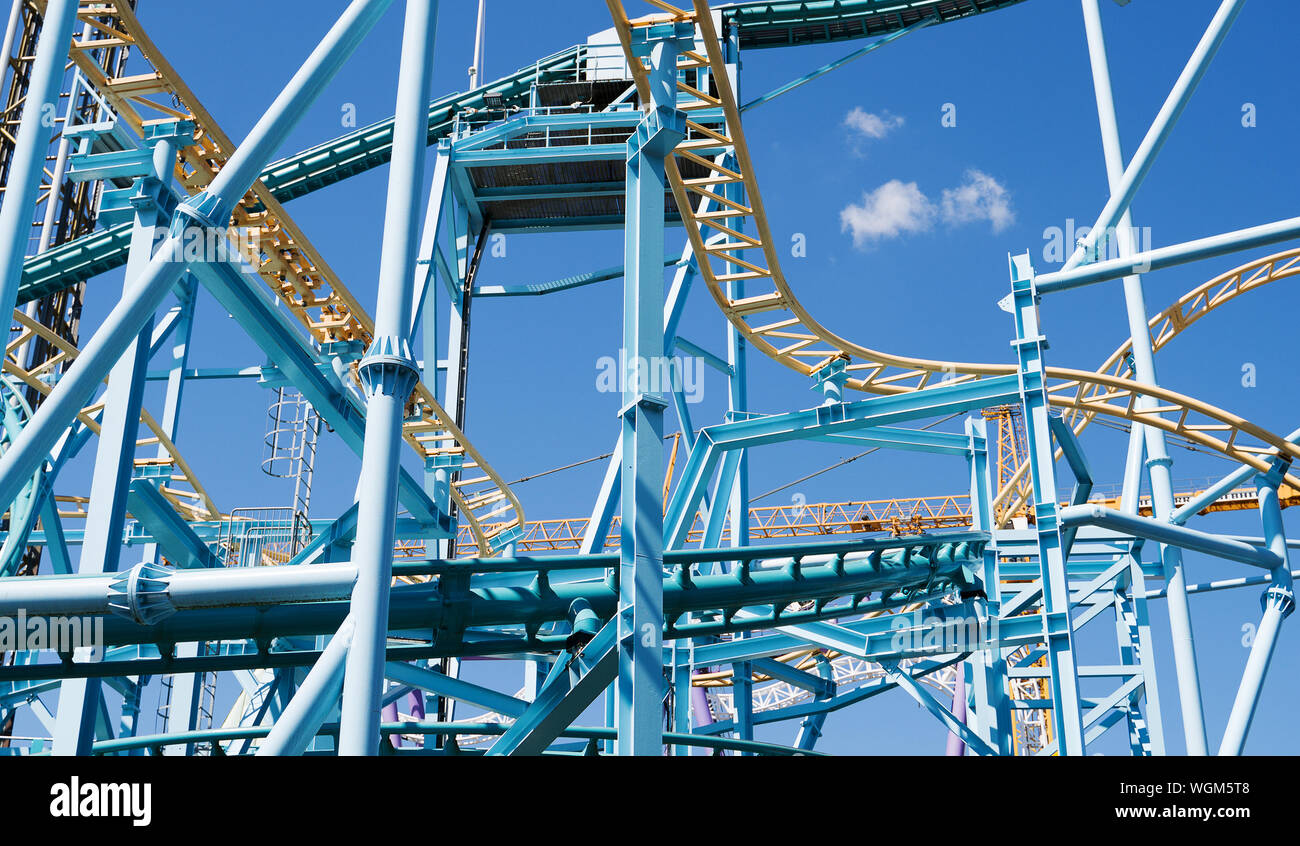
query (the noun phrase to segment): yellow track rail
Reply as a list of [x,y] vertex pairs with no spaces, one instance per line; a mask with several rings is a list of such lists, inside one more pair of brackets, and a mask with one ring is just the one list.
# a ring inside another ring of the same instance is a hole
[[[2,370],[43,395],[48,395],[52,389],[47,381],[78,356],[80,350],[48,328],[15,309],[13,317],[19,331],[7,342]],[[155,457],[133,459],[136,467],[171,468],[174,472],[166,478],[172,484],[162,484],[159,490],[186,520],[219,520],[221,514],[191,468],[160,425],[147,411],[142,409],[139,421],[151,431],[150,436],[137,440],[136,448],[160,447]],[[31,371],[18,364],[16,353],[39,336],[58,351]],[[99,418],[104,406],[101,401],[81,409],[77,418],[97,435],[100,430]]]
[[[648,97],[647,67],[631,53],[631,30],[672,21],[694,23],[708,56],[686,51],[678,68],[708,67],[716,95],[679,83],[679,107],[689,112],[703,108],[720,108],[725,116],[725,133],[710,133],[709,144],[722,143],[734,151],[734,170],[694,153],[705,141],[686,140],[667,161],[667,174],[704,280],[724,315],[751,344],[773,359],[807,376],[834,358],[847,358],[848,386],[875,394],[898,394],[923,389],[941,380],[950,383],[1016,373],[1015,365],[930,360],[895,355],[863,347],[837,335],[816,321],[795,298],[780,268],[777,249],[770,232],[717,33],[706,0],[695,0],[690,11],[656,1],[652,5],[661,12],[631,20],[621,0],[607,0],[629,65],[644,100]],[[1261,471],[1269,470],[1271,457],[1281,452],[1300,459],[1300,447],[1236,415],[1196,399],[1160,387],[1145,385],[1118,375],[1048,367],[1049,402],[1074,414],[1101,414],[1159,428]],[[711,188],[728,183],[743,183],[747,205],[731,204],[726,208],[697,215],[690,199],[692,193],[718,198]],[[677,161],[686,160],[710,170],[706,178],[684,180]],[[745,296],[733,299],[727,292],[728,282],[744,281]],[[705,229],[727,236],[721,244],[706,243]],[[1136,408],[1139,394],[1157,400],[1151,409]],[[1290,485],[1300,487],[1300,479],[1288,474]],[[741,231],[747,218],[754,234]]]
[[[127,4],[116,0],[81,0],[77,18],[90,25],[94,33],[84,41],[74,37],[70,57],[127,125],[141,135],[149,124],[184,119],[195,122],[195,144],[178,151],[176,179],[192,196],[208,185],[233,154],[235,145],[164,57]],[[256,230],[261,253],[256,272],[318,343],[354,341],[367,347],[373,338],[373,321],[267,188],[258,180],[233,213],[231,226]],[[481,556],[493,555],[490,542],[494,535],[523,524],[523,507],[498,473],[486,462],[423,383],[418,384],[411,398],[402,436],[422,460],[435,456],[464,456],[461,478],[453,485],[452,496],[474,538]],[[95,49],[129,45],[153,70],[118,78],[107,78],[89,54]],[[355,365],[350,372],[358,380]]]
[[[1300,247],[1252,261],[1217,276],[1191,290],[1149,320],[1150,339],[1154,351],[1160,351],[1177,336],[1207,314],[1240,296],[1276,281],[1300,275]],[[1028,464],[1023,462],[999,492],[994,504],[995,510],[1004,501],[1013,500],[1007,513],[1017,513],[1026,499],[1023,493],[1015,495],[1020,482],[1028,472]],[[1117,378],[1128,369],[1126,360],[1132,348],[1131,338],[1114,351],[1097,371]],[[1083,410],[1067,415],[1066,420],[1077,434],[1082,432],[1095,416],[1091,411]]]

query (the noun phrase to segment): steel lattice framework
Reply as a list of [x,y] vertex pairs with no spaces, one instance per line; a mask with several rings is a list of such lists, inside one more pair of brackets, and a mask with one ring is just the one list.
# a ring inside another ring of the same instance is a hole
[[[1300,502],[1300,430],[1284,436],[1158,382],[1154,355],[1210,312],[1300,270],[1294,247],[1221,272],[1152,316],[1139,274],[1297,239],[1300,217],[1140,252],[1128,214],[1134,195],[1245,2],[1224,0],[1131,160],[1121,158],[1098,0],[1081,0],[1111,198],[1062,269],[1038,273],[1027,254],[1009,257],[1013,361],[942,361],[870,348],[831,331],[802,305],[782,266],[745,132],[744,113],[873,50],[927,28],[1016,6],[1022,0],[811,0],[797,3],[622,0],[582,4],[604,33],[469,91],[436,98],[431,90],[438,0],[406,0],[394,117],[273,162],[288,134],[394,0],[352,0],[241,144],[228,137],[150,37],[133,0],[15,0],[4,43],[6,107],[0,115],[0,308],[14,315],[2,362],[0,620],[50,620],[95,642],[0,640],[0,749],[26,754],[300,754],[815,753],[828,715],[901,689],[936,718],[953,754],[1081,754],[1116,725],[1136,756],[1165,753],[1148,603],[1167,603],[1184,745],[1191,755],[1209,751],[1188,596],[1251,585],[1263,591],[1263,614],[1218,752],[1241,753],[1293,590],[1281,509]],[[727,418],[695,428],[681,386],[632,377],[621,389],[618,437],[589,517],[535,520],[465,431],[471,304],[478,299],[554,294],[621,277],[627,360],[666,363],[677,351],[709,360],[728,380]],[[759,445],[812,441],[925,452],[964,462],[970,488],[926,497],[750,507],[748,460]],[[256,376],[274,389],[263,467],[295,484],[288,508],[216,503],[183,455],[178,431],[187,382]],[[374,316],[346,287],[283,204],[384,164],[390,168]],[[493,233],[622,229],[622,265],[514,288],[475,283],[482,254]],[[1047,363],[1052,293],[1117,280],[1123,285],[1128,335],[1091,371]],[[268,357],[267,368],[194,371],[187,359],[201,285]],[[866,39],[853,53],[750,102],[739,99],[740,60],[748,51]],[[362,459],[355,503],[341,515],[310,515],[316,438],[338,437]],[[776,415],[751,411],[746,353],[764,355],[814,382],[823,404]],[[1095,421],[1128,430],[1121,490],[1098,491],[1080,436]],[[727,331],[723,357],[677,334],[694,283],[706,287]],[[1238,469],[1174,491],[1169,441],[1221,455]],[[100,274],[125,266],[122,296],[99,326],[79,327],[81,292]],[[1262,537],[1231,537],[1185,526],[1196,514],[1257,510]],[[1187,585],[1184,549],[1255,568],[1253,576]],[[467,660],[517,661],[525,681],[510,693],[461,678]],[[90,491],[63,492],[59,473],[85,449],[95,451]],[[141,725],[142,692],[156,676],[163,691],[156,734]],[[166,372],[162,410],[143,403],[151,366]],[[797,725],[788,745],[755,740],[762,724]],[[1118,656],[1106,665],[1085,663],[1085,640]],[[664,250],[669,227],[685,231],[680,259]],[[233,707],[217,711],[219,685],[238,686]],[[603,697],[603,725],[576,724]],[[414,451],[422,477],[401,468],[402,449]],[[678,423],[669,452],[664,427],[670,405]],[[1081,679],[1107,686],[1085,696]]]

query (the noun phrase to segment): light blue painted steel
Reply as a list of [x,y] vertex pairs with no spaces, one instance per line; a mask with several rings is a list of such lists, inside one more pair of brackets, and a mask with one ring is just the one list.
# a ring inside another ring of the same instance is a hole
[[[1246,0],[1224,0],[1174,85],[1130,163],[1112,189],[1111,196],[1088,235],[1076,249],[1064,266],[1063,271],[1069,271],[1090,258],[1100,237],[1109,237],[1112,229],[1128,209],[1134,196],[1194,91],[1244,4]],[[1096,31],[1100,34],[1100,22],[1096,18]],[[1046,293],[1050,287],[1040,286],[1040,291]],[[1085,17],[1091,16],[1085,5]],[[1100,45],[1100,40],[1093,40],[1094,44]]]
[[[1163,117],[1171,127],[1242,5],[1226,0],[1170,98],[1177,102],[1163,111],[1152,128],[1158,135],[1137,152],[1133,177],[1126,181],[1102,27],[1097,0],[1081,0],[1110,191],[1122,204],[1115,233],[1121,258],[1130,257],[1137,247],[1131,221],[1131,200],[1143,176],[1169,130],[1157,131]],[[1189,754],[1206,754],[1206,733],[1199,689],[1199,680],[1181,550],[1177,546],[1163,545],[1159,549],[1168,590],[1168,606],[1186,743]],[[1141,277],[1134,273],[1122,279],[1131,345],[1130,360],[1135,381],[1157,385],[1157,376]],[[1152,514],[1159,520],[1170,521],[1174,510],[1171,463],[1163,430],[1135,423],[1134,430],[1143,436],[1152,496]],[[1148,411],[1159,406],[1156,398],[1140,393],[1135,400],[1138,409]],[[1136,495],[1130,498],[1136,511]]]
[[[134,339],[129,339],[120,359],[112,365],[110,383],[105,394],[86,527],[78,572],[84,574],[114,572],[118,569],[144,389],[153,314],[146,313]],[[188,128],[177,126],[173,133],[160,133],[154,140],[152,173],[136,180],[136,195],[131,248],[123,290],[123,300],[129,299],[143,286],[146,269],[150,268],[157,236],[168,223],[162,197],[166,195],[172,175],[169,167],[179,145],[192,136]],[[88,755],[96,733],[91,721],[103,705],[98,681],[76,679],[65,682],[61,689],[52,750],[53,755]]]
[[1284,526],[1281,515],[1277,488],[1289,463],[1276,462],[1270,473],[1260,477],[1258,488],[1259,506],[1264,535],[1272,555],[1279,561],[1271,573],[1270,585],[1261,599],[1263,614],[1255,636],[1219,750],[1219,755],[1240,755],[1243,751],[1283,620],[1293,612],[1295,604],[1293,579],[1289,564]]
[[1150,519],[1127,514],[1096,504],[1088,504],[1061,508],[1059,520],[1062,526],[1095,525],[1121,532],[1128,535],[1162,541],[1168,544],[1267,569],[1276,569],[1282,561],[1270,550],[1257,548],[1247,543],[1154,519]]
[[939,20],[934,17],[926,17],[920,21],[884,36],[867,46],[854,51],[839,59],[827,64],[740,106],[741,113],[765,104],[774,99],[847,64],[911,32],[925,27]]
[[182,204],[173,216],[168,236],[157,248],[151,261],[139,272],[131,294],[114,307],[9,451],[0,460],[0,501],[11,502],[23,483],[23,476],[43,460],[160,303],[185,270],[185,264],[177,259],[190,221],[198,221],[207,226],[224,226],[234,205],[246,193],[266,159],[279,145],[392,0],[354,0],[283,90],[211,184],[204,191]]
[[1078,676],[1068,591],[1065,547],[1059,515],[1052,440],[1044,371],[1044,351],[1046,344],[1038,322],[1038,299],[1032,267],[1027,254],[1010,258],[1013,305],[1017,337],[1014,343],[1019,363],[1020,399],[1023,407],[1034,501],[1034,510],[1042,607],[1042,635],[1049,663],[1055,724],[1063,753],[1069,755],[1085,754]]
[[346,756],[378,754],[382,685],[388,630],[388,607],[398,493],[397,478],[404,406],[418,380],[419,370],[410,353],[409,338],[413,309],[412,279],[419,245],[419,200],[424,179],[425,105],[429,100],[438,0],[407,0],[397,97],[397,105],[380,266],[374,340],[358,367],[367,393],[365,442],[357,491],[358,517],[353,554],[358,577],[352,593],[351,613],[356,627],[346,663],[340,722],[339,753]]
[[[556,661],[536,699],[489,749],[488,755],[533,755],[542,753],[619,675],[619,660],[618,635],[621,627],[619,620],[614,619],[604,625],[594,638],[569,658]],[[618,733],[621,739],[627,728],[626,723],[620,723]],[[660,737],[655,737],[655,754],[659,754]]]
[[40,188],[48,146],[57,125],[56,115],[64,73],[64,59],[75,25],[78,0],[49,0],[44,11],[36,54],[32,60],[21,118],[14,136],[12,157],[8,165],[4,199],[0,206],[0,277],[0,314],[9,315],[15,306],[32,219]]
[[257,756],[295,756],[304,753],[335,706],[343,686],[344,669],[355,633],[354,619],[349,616],[335,633],[315,664],[295,693],[289,704],[279,716],[256,752]]
[[630,371],[625,375],[622,395],[620,563],[618,567],[619,605],[614,624],[617,629],[618,754],[659,755],[662,751],[664,684],[662,665],[663,594],[662,589],[663,547],[663,412],[668,400],[649,379],[665,359],[663,307],[664,212],[667,183],[664,160],[685,134],[685,115],[676,108],[676,64],[679,51],[693,45],[694,27],[666,25],[637,31],[646,38],[635,43],[636,54],[651,59],[649,110],[627,143],[623,344]]

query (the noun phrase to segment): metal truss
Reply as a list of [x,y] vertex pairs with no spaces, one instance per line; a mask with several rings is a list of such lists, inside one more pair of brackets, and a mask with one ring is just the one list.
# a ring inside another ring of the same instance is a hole
[[[41,661],[44,644],[7,645],[0,667],[0,753],[205,755],[816,754],[828,721],[859,719],[871,698],[907,694],[930,716],[952,755],[1082,755],[1116,726],[1135,756],[1167,751],[1148,603],[1167,603],[1185,750],[1210,751],[1188,597],[1219,589],[1262,588],[1262,617],[1217,751],[1241,754],[1294,592],[1282,509],[1300,502],[1300,431],[1284,436],[1158,382],[1154,355],[1211,312],[1300,271],[1300,249],[1250,259],[1148,315],[1140,275],[1300,237],[1300,218],[1138,252],[1128,213],[1139,187],[1243,4],[1224,0],[1131,160],[1122,158],[1097,0],[1081,0],[1111,197],[1089,235],[1061,269],[1039,273],[1027,255],[1010,255],[1010,360],[984,363],[926,359],[867,347],[826,329],[798,299],[773,238],[742,116],[886,45],[919,40],[924,29],[1017,5],[1024,0],[830,0],[791,4],[606,0],[612,28],[581,44],[457,95],[432,93],[437,0],[406,0],[394,117],[271,162],[294,125],[394,0],[353,0],[239,145],[227,136],[166,58],[128,0],[19,0],[14,6],[0,137],[0,313],[14,313],[0,377],[0,616],[94,620],[102,652],[63,647],[60,662]],[[680,386],[630,383],[619,391],[618,436],[589,517],[526,521],[521,499],[467,437],[466,410],[477,299],[566,295],[622,277],[625,354],[658,362],[678,353],[699,357],[728,381],[725,419],[694,424]],[[362,459],[355,503],[336,516],[309,519],[301,486],[286,506],[214,502],[177,446],[183,405],[204,379],[258,378],[323,437],[338,437]],[[748,468],[770,444],[798,442],[932,453],[966,468],[969,488],[930,496],[754,507]],[[283,207],[286,202],[384,164],[390,167],[373,319]],[[482,256],[494,233],[623,230],[623,264],[510,286],[479,281]],[[1057,366],[1046,354],[1055,293],[1119,280],[1128,337],[1093,371]],[[756,99],[740,99],[740,56],[754,50],[865,39],[868,45]],[[268,357],[266,366],[195,370],[187,362],[200,284]],[[767,415],[751,410],[750,350],[810,380],[821,405]],[[1119,490],[1103,490],[1081,435],[1105,419],[1130,433]],[[79,290],[102,273],[126,266],[122,297],[86,340],[78,337]],[[724,353],[677,332],[697,278],[723,317]],[[1167,439],[1227,458],[1236,469],[1219,479],[1174,485]],[[1187,525],[1198,513],[1257,510],[1261,538],[1228,537]],[[1252,575],[1187,584],[1184,549],[1250,568]],[[506,692],[463,677],[476,660],[515,662],[524,678]],[[90,491],[64,491],[60,473],[94,443]],[[163,689],[154,734],[141,724],[145,690]],[[756,741],[757,726],[791,726],[789,744]],[[31,105],[59,101],[66,117],[52,128]],[[144,408],[147,381],[165,382],[162,411]],[[222,255],[186,253],[191,238],[223,247]],[[671,226],[686,233],[680,258],[666,250]],[[421,473],[401,468],[402,449],[414,451]],[[37,219],[40,245],[24,250]]]

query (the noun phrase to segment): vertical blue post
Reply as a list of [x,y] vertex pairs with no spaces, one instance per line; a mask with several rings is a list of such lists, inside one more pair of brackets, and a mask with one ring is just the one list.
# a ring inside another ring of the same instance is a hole
[[65,431],[169,291],[186,269],[181,244],[199,230],[225,227],[234,208],[314,100],[386,10],[392,0],[354,0],[291,79],[206,189],[180,205],[173,216],[168,234],[141,275],[131,294],[117,303],[14,443],[0,458],[0,503],[10,502]]
[[[15,306],[29,234],[49,143],[56,126],[55,114],[64,75],[65,60],[75,25],[78,0],[50,0],[46,6],[36,54],[32,62],[28,88],[21,119],[14,140],[14,148],[0,212],[0,304],[0,314],[9,315]],[[2,58],[7,63],[9,55],[7,51]]]
[[1221,756],[1236,756],[1242,753],[1283,620],[1294,610],[1294,590],[1278,496],[1278,486],[1288,464],[1276,461],[1269,473],[1259,478],[1258,497],[1264,536],[1270,550],[1280,557],[1281,564],[1272,571],[1270,586],[1261,598],[1263,613],[1231,712],[1219,752]]
[[358,366],[367,397],[364,449],[358,492],[358,522],[353,557],[358,573],[350,604],[356,630],[346,663],[338,746],[341,755],[376,755],[379,747],[379,721],[386,650],[389,596],[397,502],[397,484],[404,406],[418,380],[418,368],[409,351],[409,337],[414,293],[411,285],[418,246],[418,200],[422,191],[430,82],[438,0],[407,0],[376,310],[375,338]]
[[[1011,754],[1011,718],[1008,701],[1006,664],[1002,647],[995,640],[968,660],[972,670],[973,707],[970,713],[974,727],[982,739],[1004,756]],[[981,418],[966,418],[965,431],[970,440],[969,462],[972,529],[979,531],[991,531],[994,522],[988,448],[988,422]],[[983,624],[986,631],[996,624],[1000,613],[1001,588],[996,545],[992,542],[985,547],[981,576],[986,594],[983,604]]]
[[[1206,735],[1181,549],[1162,544],[1159,549],[1167,583],[1167,602],[1187,751],[1189,755],[1206,755]],[[1122,190],[1125,174],[1105,47],[1097,0],[1082,0],[1103,147],[1110,189],[1118,196]],[[1141,278],[1132,273],[1122,281],[1131,340],[1133,379],[1151,385],[1158,383]],[[1174,510],[1171,464],[1163,431],[1154,427],[1135,425],[1135,436],[1140,429],[1148,458],[1146,463],[1151,484],[1152,516],[1159,520],[1168,520]],[[1120,257],[1127,258],[1136,251],[1129,207],[1126,203],[1115,232]],[[1159,404],[1155,398],[1140,394],[1136,401],[1138,409],[1150,410]],[[1224,11],[1232,4],[1224,3],[1216,20],[1224,21],[1224,32],[1237,12],[1235,8],[1230,18]]]
[[[100,434],[90,492],[90,504],[78,569],[81,574],[117,572],[122,549],[127,496],[132,473],[153,322],[151,313],[112,369],[100,421]],[[123,292],[123,300],[135,293],[150,262],[157,232],[168,224],[162,200],[169,191],[177,149],[193,142],[191,125],[179,122],[171,132],[158,132],[153,138],[152,174],[137,179],[131,200],[135,212]],[[95,720],[101,700],[100,679],[69,679],[61,684],[52,752],[56,755],[89,755],[95,738]]]
[[662,644],[663,614],[663,549],[662,442],[663,414],[668,402],[655,378],[664,364],[663,266],[666,177],[665,159],[684,136],[685,115],[676,108],[676,66],[678,51],[693,42],[694,28],[691,24],[667,24],[635,29],[631,42],[635,56],[651,58],[649,110],[627,143],[624,300],[624,359],[628,364],[622,398],[621,477],[622,499],[618,616],[619,674],[617,686],[618,722],[617,752],[621,755],[661,755],[665,689]]
[[1009,257],[1017,337],[1014,343],[1018,355],[1020,392],[1023,404],[1033,489],[1042,596],[1043,637],[1049,661],[1054,712],[1059,732],[1059,748],[1063,755],[1084,755],[1079,685],[1074,650],[1064,547],[1059,520],[1059,498],[1056,490],[1054,449],[1051,437],[1044,368],[1046,341],[1039,326],[1038,300],[1030,258],[1027,254]]

